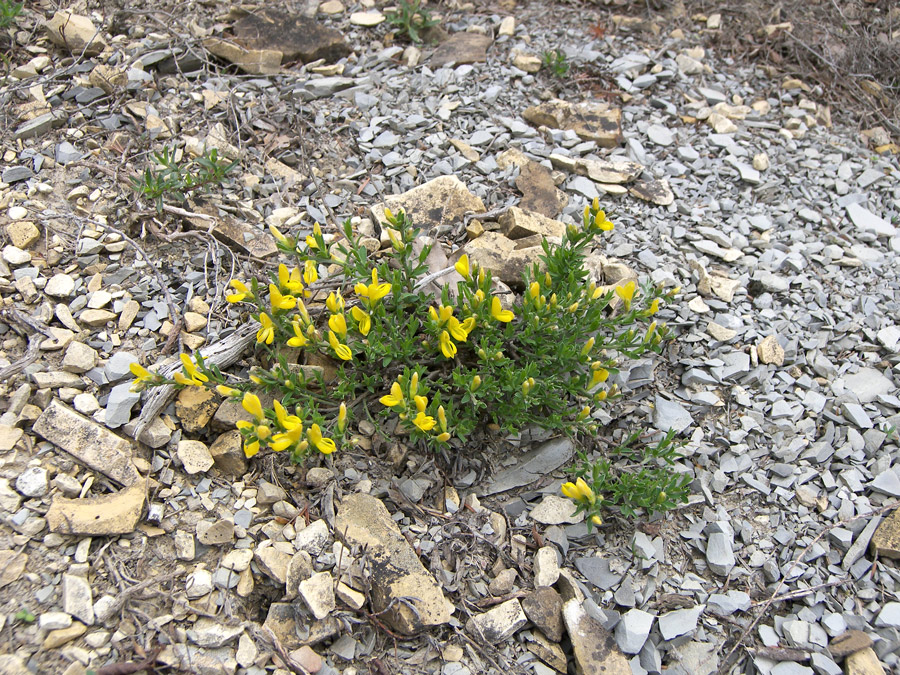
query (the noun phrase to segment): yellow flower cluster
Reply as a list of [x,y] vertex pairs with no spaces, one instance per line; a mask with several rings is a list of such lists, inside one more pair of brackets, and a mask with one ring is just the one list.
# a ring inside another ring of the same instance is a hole
[[469,317],[461,322],[453,315],[454,307],[441,305],[437,308],[429,306],[429,315],[434,326],[439,332],[439,343],[442,354],[449,360],[457,355],[457,347],[453,340],[460,342],[465,342],[476,323],[475,317]]
[[[257,395],[248,392],[243,394],[241,401],[242,407],[255,419],[238,421],[236,425],[244,437],[244,452],[247,457],[252,457],[258,453],[262,443],[266,443],[271,450],[278,452],[289,450],[293,452],[304,453],[311,446],[323,454],[330,454],[336,450],[336,444],[333,439],[325,437],[318,424],[311,424],[307,429],[298,415],[290,414],[278,400],[273,402],[274,420],[268,419]],[[226,391],[232,395],[239,393],[224,386],[220,393]],[[346,408],[342,405],[342,416],[346,427]],[[339,414],[339,426],[342,421]]]
[[[390,393],[381,397],[380,402],[398,413],[401,419],[408,419],[412,415],[411,424],[422,432],[430,432],[434,430],[436,441],[445,442],[449,440],[451,436],[448,429],[446,413],[442,405],[436,410],[437,420],[432,416],[427,414],[428,400],[426,396],[418,394],[419,380],[419,373],[413,373],[409,380],[408,395],[404,392],[402,378],[392,383]],[[413,405],[409,406],[410,400]]]
[[[561,490],[564,495],[574,501],[582,504],[586,507],[594,507],[597,503],[598,499],[596,494],[587,484],[584,479],[579,477],[575,483],[567,482],[561,486]],[[602,520],[599,515],[591,515],[591,521],[594,525],[598,526],[602,525]]]

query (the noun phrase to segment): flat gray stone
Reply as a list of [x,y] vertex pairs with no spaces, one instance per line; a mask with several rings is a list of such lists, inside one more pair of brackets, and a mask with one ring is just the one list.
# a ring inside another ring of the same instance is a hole
[[140,400],[140,393],[131,391],[132,382],[128,382],[115,386],[111,391],[107,403],[104,422],[108,428],[117,428],[129,422],[133,406]]
[[655,617],[650,614],[639,609],[631,609],[622,616],[615,630],[615,639],[621,651],[627,654],[637,654],[644,645],[650,633]]
[[725,533],[719,532],[715,532],[709,535],[706,552],[707,562],[711,570],[715,573],[721,576],[726,576],[735,565],[735,558],[731,539]]
[[846,208],[849,218],[858,229],[865,231],[874,232],[876,235],[884,237],[893,237],[898,235],[898,229],[882,218],[869,211],[857,203],[851,203]]
[[889,394],[897,390],[897,386],[880,371],[873,368],[860,368],[858,372],[844,376],[844,384],[859,400],[862,405],[875,401],[879,395]]
[[655,401],[653,415],[653,423],[655,428],[661,431],[666,432],[673,428],[676,432],[681,432],[690,426],[693,422],[692,416],[682,405],[674,401],[668,400],[657,394]]
[[699,618],[705,609],[705,605],[699,605],[693,608],[672,611],[658,617],[658,625],[662,636],[664,640],[671,640],[675,638],[689,633],[696,629],[697,623]]

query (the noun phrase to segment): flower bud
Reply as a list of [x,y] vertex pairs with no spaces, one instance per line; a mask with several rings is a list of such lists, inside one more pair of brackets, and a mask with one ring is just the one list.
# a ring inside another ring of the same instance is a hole
[[345,403],[342,402],[339,408],[338,418],[337,423],[337,428],[340,433],[344,433],[346,429],[348,420],[347,415],[347,409]]
[[[472,379],[470,389],[472,393],[476,392],[480,387],[482,383],[482,379],[479,375],[475,375]],[[478,351],[483,352],[483,349]]]

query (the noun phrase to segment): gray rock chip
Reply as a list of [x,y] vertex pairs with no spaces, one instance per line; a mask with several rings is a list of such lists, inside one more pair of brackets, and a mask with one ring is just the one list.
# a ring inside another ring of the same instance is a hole
[[715,532],[709,535],[706,552],[707,562],[711,570],[715,573],[721,576],[726,576],[734,566],[736,561],[733,551],[733,547],[731,538],[723,532]]
[[130,371],[130,367],[132,363],[139,363],[139,359],[136,355],[126,352],[117,352],[110,357],[104,369],[104,373],[108,381],[112,383],[131,376]]
[[689,412],[677,402],[668,400],[658,395],[655,398],[655,402],[653,414],[653,423],[655,428],[661,431],[667,431],[674,428],[677,432],[681,432],[690,426],[694,422]]
[[658,617],[658,623],[661,634],[664,640],[671,640],[682,635],[689,633],[696,629],[697,623],[699,618],[705,609],[705,605],[699,605],[693,608],[672,611]]
[[621,651],[627,654],[637,654],[644,645],[650,632],[655,617],[650,614],[639,609],[631,609],[622,616],[615,630],[615,639]]
[[850,219],[857,228],[864,231],[874,232],[877,236],[890,237],[897,236],[899,230],[887,221],[872,213],[857,203],[852,203],[847,206],[847,213]]
[[108,428],[117,428],[125,424],[130,420],[132,408],[140,399],[140,393],[130,391],[132,384],[127,382],[116,386],[111,391],[107,403],[104,422]]
[[855,394],[861,404],[865,404],[875,401],[879,395],[889,394],[896,390],[896,385],[880,371],[873,368],[861,368],[856,373],[844,376],[844,386]]

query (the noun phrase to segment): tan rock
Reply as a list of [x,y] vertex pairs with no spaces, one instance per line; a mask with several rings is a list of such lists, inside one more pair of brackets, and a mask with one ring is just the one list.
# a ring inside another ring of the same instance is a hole
[[508,211],[500,216],[499,221],[505,235],[511,240],[516,240],[533,235],[544,237],[560,238],[565,234],[566,228],[564,223],[546,217],[540,214],[529,212],[515,206],[510,207]]
[[467,212],[480,213],[486,211],[483,201],[469,191],[459,178],[453,175],[439,177],[399,195],[388,197],[384,203],[371,207],[371,215],[374,222],[379,223],[385,222],[384,208],[389,208],[393,213],[403,210],[416,227],[421,228],[425,233],[440,225],[452,225],[461,221]]
[[85,634],[87,628],[82,622],[74,621],[69,627],[61,629],[50,631],[47,635],[42,644],[42,649],[47,650],[57,648]]
[[118,320],[118,330],[121,332],[128,330],[137,316],[138,312],[140,309],[140,304],[134,300],[129,300],[123,308]]
[[567,658],[565,653],[560,645],[552,641],[539,630],[534,630],[531,634],[532,639],[526,645],[527,648],[546,664],[558,672],[563,673],[567,673]]
[[706,332],[716,340],[721,341],[727,341],[732,339],[737,335],[736,331],[720,325],[714,322],[710,321],[707,326]]
[[95,56],[101,52],[107,45],[89,17],[75,14],[67,10],[56,11],[52,18],[45,25],[45,29],[50,40],[55,44],[68,50],[75,55]]
[[203,40],[202,44],[210,53],[236,65],[247,73],[254,74],[276,74],[280,72],[283,55],[281,51],[266,49],[247,49],[233,42],[214,37],[210,37]]
[[240,432],[234,429],[220,435],[208,449],[216,467],[224,474],[234,477],[241,477],[247,472],[248,462],[243,450],[243,441]]
[[513,65],[523,71],[529,73],[537,73],[542,68],[542,62],[540,58],[534,55],[519,52],[515,50],[512,59]]
[[885,672],[876,654],[873,649],[870,647],[848,655],[845,660],[844,669],[845,675],[885,675]]
[[319,6],[319,12],[330,15],[339,14],[345,11],[344,5],[338,0],[328,0],[320,5]]
[[499,168],[502,170],[506,170],[509,166],[514,165],[521,169],[532,162],[532,160],[528,159],[521,151],[515,148],[509,148],[498,155],[496,160]]
[[475,33],[461,32],[452,35],[435,49],[429,61],[429,65],[434,68],[452,64],[460,65],[472,63],[485,62],[487,57],[486,53],[493,40],[488,36]]
[[547,494],[538,505],[533,508],[530,513],[530,517],[537,522],[547,525],[574,524],[583,521],[583,515],[575,515],[576,505],[572,500],[552,494]]
[[631,182],[637,178],[643,172],[643,166],[635,162],[620,159],[606,160],[596,160],[573,158],[562,155],[552,154],[549,159],[555,167],[569,171],[573,171],[586,176],[599,183],[608,184],[619,184]]
[[338,583],[336,590],[336,597],[342,602],[353,609],[360,610],[365,604],[366,599],[364,594],[356,591],[343,583]]
[[7,451],[12,450],[19,441],[23,437],[24,433],[23,429],[8,425],[0,425],[0,451]]
[[484,613],[472,616],[466,623],[466,631],[477,638],[493,644],[506,641],[528,622],[527,618],[518,599],[514,598],[498,605]]
[[870,648],[873,643],[872,638],[865,633],[859,630],[848,630],[832,639],[828,646],[828,650],[835,659],[840,659],[851,654]]
[[107,323],[115,320],[117,316],[115,313],[104,309],[85,309],[79,316],[79,320],[89,326],[94,327],[105,326]]
[[621,109],[612,108],[606,104],[589,102],[574,104],[557,99],[552,100],[524,110],[523,117],[534,126],[545,126],[558,129],[573,130],[583,140],[592,140],[602,147],[617,147],[623,140],[621,125]]
[[54,399],[34,423],[33,430],[38,434],[64,450],[89,467],[126,486],[132,485],[142,480],[132,461],[132,443],[79,414],[58,401]]
[[206,428],[219,406],[215,393],[204,387],[191,386],[181,390],[176,399],[176,414],[186,432],[196,433]]
[[547,168],[535,162],[527,161],[520,169],[519,175],[515,181],[516,186],[523,196],[519,204],[519,208],[552,218],[559,214],[568,203],[569,197],[566,193],[558,189],[551,173]]
[[29,248],[40,240],[41,236],[40,231],[33,222],[21,220],[16,220],[6,226],[6,232],[12,244],[16,247],[24,250]]
[[456,139],[450,139],[449,141],[452,146],[458,150],[463,157],[471,162],[478,162],[480,159],[480,155],[477,150],[476,150],[466,142]]
[[563,615],[567,632],[569,636],[580,672],[585,673],[604,673],[604,675],[631,675],[632,670],[627,659],[618,649],[614,637],[598,622],[587,614],[579,600],[573,599],[566,602],[563,607]]
[[766,171],[769,167],[769,159],[767,153],[757,153],[753,158],[752,162],[752,166],[759,171]]
[[757,346],[757,351],[760,361],[765,364],[773,364],[777,366],[783,365],[785,356],[785,351],[778,342],[776,336],[770,335],[762,340]]
[[111,95],[118,89],[123,88],[128,83],[127,72],[123,69],[114,67],[103,64],[99,64],[90,72],[89,79],[90,84],[103,90],[106,94]]
[[631,187],[629,191],[633,196],[660,206],[668,206],[674,202],[675,197],[666,179],[640,181]]
[[529,620],[533,623],[552,641],[559,642],[562,638],[564,626],[562,613],[563,601],[559,593],[553,588],[545,586],[537,589],[522,599],[522,607]]
[[511,36],[515,34],[516,20],[514,16],[505,16],[503,19],[498,30],[498,36]]
[[201,330],[207,326],[207,317],[196,312],[185,312],[183,315],[185,329],[189,334]]
[[146,479],[116,493],[93,498],[71,499],[60,497],[54,499],[46,515],[48,526],[51,532],[94,536],[99,535],[128,534],[135,530],[142,514],[147,488]]
[[872,552],[881,557],[896,559],[900,559],[900,509],[895,509],[889,516],[883,520],[876,530],[873,536],[870,544]]
[[[453,607],[444,596],[436,581],[427,571],[381,501],[369,495],[359,493],[345,497],[335,520],[334,530],[339,539],[348,547],[358,546],[366,549],[370,572],[371,598],[376,612],[386,611],[383,617],[400,632],[411,635],[429,626],[441,625],[449,621]],[[405,603],[391,603],[394,597],[407,597],[415,612]]]
[[[465,253],[469,256],[470,262],[492,271],[494,278],[499,280],[516,290],[524,289],[523,273],[535,262],[539,262],[539,257],[542,253],[542,248],[535,246],[524,249],[516,249],[516,243],[498,232],[487,231],[479,237],[467,243],[459,254]],[[453,258],[458,259],[458,255]]]
[[9,550],[0,550],[0,589],[18,580],[25,570],[28,559],[28,554]]

